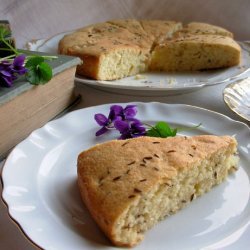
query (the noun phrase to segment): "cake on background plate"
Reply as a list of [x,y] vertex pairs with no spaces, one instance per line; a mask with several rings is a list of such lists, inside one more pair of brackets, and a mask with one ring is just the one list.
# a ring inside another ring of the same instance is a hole
[[116,19],[102,23],[94,24],[77,30],[70,34],[64,36],[60,41],[58,47],[58,53],[63,54],[80,57],[82,62],[77,68],[77,74],[83,76],[99,80],[114,80],[130,76],[149,71],[189,71],[221,68],[234,66],[240,64],[241,53],[241,49],[237,42],[233,40],[233,34],[229,31],[220,27],[208,24],[193,22],[183,26],[180,22],[161,20]]

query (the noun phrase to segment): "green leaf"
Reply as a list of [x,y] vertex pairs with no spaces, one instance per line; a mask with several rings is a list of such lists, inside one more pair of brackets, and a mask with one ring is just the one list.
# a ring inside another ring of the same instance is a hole
[[176,136],[176,135],[178,131],[178,129],[176,128],[172,130],[172,136]]
[[168,123],[164,122],[158,122],[155,126],[157,130],[158,130],[161,135],[162,138],[165,138],[171,136],[175,136],[176,134],[171,128]]
[[177,132],[177,129],[171,129],[171,128],[168,123],[160,121],[161,122],[155,123],[157,124],[147,131],[147,136],[156,137],[167,138],[165,137],[175,136]]
[[53,74],[50,65],[45,62],[44,63],[44,58],[39,56],[35,56],[37,57],[31,57],[26,63],[26,65],[25,65],[28,70],[26,77],[29,82],[34,85],[44,84],[46,83],[52,78]]
[[40,66],[40,70],[41,78],[43,79],[44,83],[48,82],[52,77],[53,75],[52,70],[49,64],[45,62],[41,62],[39,66]]
[[163,122],[157,122],[155,126],[156,128],[164,139],[166,137],[171,133],[171,129],[167,123]]
[[39,75],[37,73],[35,67],[30,67],[28,70],[27,74],[26,72],[26,78],[30,83],[34,85],[38,85],[38,84],[40,81]]
[[26,68],[35,67],[39,64],[43,62],[44,62],[44,58],[40,56],[33,56],[31,57],[27,60],[27,61],[25,65]]
[[147,131],[146,134],[147,136],[154,137],[161,137],[161,136],[157,130],[156,131],[155,127],[153,127]]

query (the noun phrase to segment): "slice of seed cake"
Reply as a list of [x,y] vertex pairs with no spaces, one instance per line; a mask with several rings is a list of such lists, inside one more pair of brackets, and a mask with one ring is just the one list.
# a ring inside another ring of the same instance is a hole
[[213,186],[222,182],[232,170],[237,170],[238,157],[236,155],[237,142],[234,138],[227,136],[220,136],[205,135],[190,137],[172,137],[167,139],[148,137],[141,137],[124,141],[116,140],[101,144],[81,153],[78,157],[78,182],[82,198],[96,222],[114,244],[120,246],[134,246],[142,240],[145,232],[165,217],[174,213],[199,196],[210,190]]
[[184,37],[180,37],[170,40],[166,40],[155,48],[152,54],[152,59],[150,65],[150,70],[171,71],[190,71],[208,69],[212,69],[228,67],[240,64],[241,52],[241,48],[232,38],[224,36],[212,35],[187,35]]
[[82,64],[77,66],[77,74],[95,79],[104,80],[110,80],[117,79],[147,71],[151,44],[145,37],[140,35],[131,33],[128,29],[109,23],[100,23],[79,30],[71,34],[66,35],[59,43],[59,53],[79,57],[83,60]]

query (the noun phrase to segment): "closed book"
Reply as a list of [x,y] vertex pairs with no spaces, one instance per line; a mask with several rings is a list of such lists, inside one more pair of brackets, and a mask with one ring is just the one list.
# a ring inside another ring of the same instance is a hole
[[[22,77],[15,81],[12,87],[8,88],[0,87],[0,158],[5,157],[9,150],[26,137],[34,130],[42,126],[66,109],[79,98],[74,92],[74,79],[77,65],[81,61],[77,58],[68,56],[58,55],[57,58],[47,62],[52,66],[53,75],[52,79],[47,83],[43,85],[32,85]],[[38,51],[33,53],[38,54]],[[39,55],[43,55],[41,52]]]

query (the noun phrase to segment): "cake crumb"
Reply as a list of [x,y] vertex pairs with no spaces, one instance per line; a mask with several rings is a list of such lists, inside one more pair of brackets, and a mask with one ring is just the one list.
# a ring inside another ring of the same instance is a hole
[[147,77],[143,75],[138,74],[136,75],[135,76],[135,80],[146,79]]

